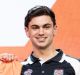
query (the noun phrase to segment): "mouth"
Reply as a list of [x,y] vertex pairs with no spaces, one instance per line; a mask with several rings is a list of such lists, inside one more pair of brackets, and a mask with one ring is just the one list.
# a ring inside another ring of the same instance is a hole
[[47,37],[36,37],[36,39],[40,42],[44,42],[45,41]]

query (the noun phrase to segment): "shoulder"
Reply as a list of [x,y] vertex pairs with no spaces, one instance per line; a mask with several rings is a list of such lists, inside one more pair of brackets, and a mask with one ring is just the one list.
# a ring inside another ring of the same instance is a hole
[[67,55],[63,54],[63,57],[64,61],[65,61],[71,65],[75,71],[76,75],[80,75],[80,61],[77,59]]
[[73,57],[66,55],[64,55],[64,60],[68,62],[69,63],[74,65],[75,64],[80,65],[80,64],[79,60]]

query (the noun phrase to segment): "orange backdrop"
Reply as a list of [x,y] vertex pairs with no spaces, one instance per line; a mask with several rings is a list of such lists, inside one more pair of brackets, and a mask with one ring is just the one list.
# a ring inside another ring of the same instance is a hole
[[[57,34],[55,38],[55,47],[58,48],[64,49],[62,50],[69,55],[70,55],[76,58],[80,58],[80,49],[79,51],[80,47],[80,39],[79,41],[80,35],[80,0],[57,0],[56,4],[55,2],[55,5],[52,6],[52,10],[54,10],[56,15],[57,25],[58,26],[57,30]],[[7,52],[16,54],[21,60],[23,60],[31,53],[32,47],[30,42],[29,42],[23,47],[0,47],[0,53]]]

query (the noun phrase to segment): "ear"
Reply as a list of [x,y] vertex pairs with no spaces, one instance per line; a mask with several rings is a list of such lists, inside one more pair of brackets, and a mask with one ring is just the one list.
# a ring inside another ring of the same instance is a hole
[[57,29],[57,25],[55,25],[54,28],[55,31]]
[[29,31],[28,27],[25,27],[25,32],[28,37],[29,37]]
[[57,31],[57,25],[55,25],[53,29],[53,34],[56,35]]

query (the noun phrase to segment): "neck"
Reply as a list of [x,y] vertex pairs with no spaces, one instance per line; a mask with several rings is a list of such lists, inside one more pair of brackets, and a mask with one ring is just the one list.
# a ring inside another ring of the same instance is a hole
[[57,54],[57,52],[54,48],[53,46],[50,47],[45,49],[41,49],[33,48],[34,52],[33,53],[34,56],[38,58],[42,58],[43,60],[47,60],[53,57]]

